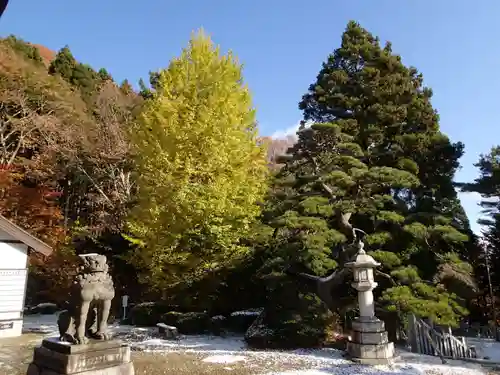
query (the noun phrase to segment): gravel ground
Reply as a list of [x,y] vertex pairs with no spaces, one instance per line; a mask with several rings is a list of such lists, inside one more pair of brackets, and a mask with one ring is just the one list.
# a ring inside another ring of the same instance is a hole
[[[342,358],[339,351],[312,351],[266,352],[252,351],[245,348],[241,338],[232,337],[185,336],[179,341],[167,341],[156,338],[151,329],[143,329],[118,325],[111,328],[115,335],[129,343],[133,349],[132,356],[136,375],[186,375],[190,374],[213,375],[381,375],[485,375],[489,373],[476,365],[466,364],[459,361],[451,361],[447,366],[442,366],[438,358],[400,352],[401,358],[393,367],[373,367],[357,366]],[[44,336],[54,336],[56,327],[49,320],[42,326],[38,320],[31,328],[43,327],[46,332],[26,333],[20,337],[0,340],[0,375],[25,375],[33,354],[33,348],[39,344]],[[26,328],[30,328],[30,324],[26,324]],[[497,350],[491,350],[493,355]]]
[[[208,363],[203,361],[205,355],[186,353],[161,353],[136,352],[132,352],[132,358],[136,375],[189,375],[193,374],[206,375],[258,375],[270,372],[295,371],[301,367],[296,364],[285,365],[279,364],[270,364],[264,361],[253,361],[250,364],[244,361],[233,363]],[[32,341],[33,337],[21,339],[9,340],[0,346],[0,375],[25,375],[28,366],[32,359],[33,348],[39,343],[39,340]]]
[[[216,363],[207,361],[207,355],[191,353],[178,353],[174,352],[164,353],[133,351],[132,356],[136,375],[189,375],[193,374],[206,375],[255,375],[273,371],[284,371],[296,369],[296,364],[287,366],[279,365],[273,365],[265,361],[254,361],[250,364],[244,361],[238,361],[231,363],[217,363],[224,362],[224,356],[213,357]],[[40,344],[43,335],[33,334],[25,334],[20,337],[6,339],[2,339],[0,347],[0,375],[25,375],[28,366],[32,359],[33,348]],[[226,360],[231,362],[230,355]]]
[[[246,368],[245,363],[235,363],[227,364],[203,362],[202,356],[184,353],[159,353],[137,352],[133,351],[132,356],[136,375],[186,375],[190,374],[211,375],[227,374],[236,375],[251,375],[259,373],[258,368]],[[34,334],[26,334],[19,337],[8,339],[2,339],[0,347],[0,375],[25,375],[29,364],[33,356],[33,348],[39,344],[43,336]]]
[[[442,373],[438,368],[415,372],[398,371],[390,373],[373,368],[366,368],[360,369],[344,365],[332,366],[326,366],[316,369],[307,369],[307,363],[298,361],[282,362],[277,363],[266,358],[252,357],[250,361],[234,355],[213,355],[209,356],[205,353],[161,352],[133,351],[132,356],[136,375],[189,375],[193,374],[206,375],[260,375],[264,374],[291,375],[324,375],[329,374],[348,375],[405,375],[409,374],[420,375],[438,375]],[[28,366],[32,359],[33,348],[39,344],[44,335],[26,334],[20,337],[9,339],[2,339],[0,347],[0,375],[25,375]],[[499,374],[491,372],[488,374]]]
[[33,334],[27,334],[20,337],[12,338],[2,339],[0,346],[0,375],[25,375],[29,363],[31,362],[33,353],[33,347],[37,345],[40,341],[41,336]]

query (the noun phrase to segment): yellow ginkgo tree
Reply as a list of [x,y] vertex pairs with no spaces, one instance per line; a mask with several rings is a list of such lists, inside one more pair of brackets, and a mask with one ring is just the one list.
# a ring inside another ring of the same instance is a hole
[[181,56],[172,60],[167,68],[154,75],[153,87],[129,136],[134,148],[138,191],[137,204],[131,212],[128,222],[130,236],[138,245],[132,256],[134,264],[143,266],[149,283],[159,286],[170,285],[223,266],[246,253],[247,249],[241,242],[260,213],[259,204],[267,190],[267,176],[266,151],[258,139],[254,109],[249,89],[243,82],[242,67],[231,53],[223,54],[202,31],[193,35],[187,48],[183,50]]

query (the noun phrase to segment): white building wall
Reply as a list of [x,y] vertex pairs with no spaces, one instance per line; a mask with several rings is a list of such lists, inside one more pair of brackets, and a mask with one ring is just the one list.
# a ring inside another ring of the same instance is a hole
[[2,243],[0,237],[0,269],[27,269],[27,246],[23,244],[11,243]]
[[24,308],[24,304],[27,276],[27,246],[21,243],[7,243],[1,241],[16,241],[13,237],[0,230],[0,338],[17,336],[21,335],[22,329],[22,313]]

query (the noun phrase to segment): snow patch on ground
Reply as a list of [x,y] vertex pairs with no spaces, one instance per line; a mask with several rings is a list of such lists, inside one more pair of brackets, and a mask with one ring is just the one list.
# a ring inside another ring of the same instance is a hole
[[270,373],[265,375],[269,375],[315,375],[322,375],[327,374],[329,373],[322,371],[324,370],[317,370],[313,369],[311,370],[298,370],[276,373]]
[[263,310],[264,309],[250,309],[252,310],[236,311],[232,313],[231,312],[231,316],[257,316],[261,314]]
[[229,355],[213,355],[215,356],[210,356],[203,359],[203,362],[214,363],[227,364],[234,363],[247,360],[245,359],[247,358],[243,356]]
[[219,315],[211,317],[211,320],[225,320],[226,318],[226,317],[222,315]]
[[439,374],[446,375],[470,375],[483,374],[483,372],[478,372],[473,370],[460,368],[443,366],[439,367],[403,366],[373,366],[369,367],[363,366],[350,365],[346,366],[340,366],[319,368],[315,368],[300,370],[295,370],[280,372],[270,372],[264,375],[435,375]]
[[[117,324],[110,324],[110,330],[116,337],[128,343],[133,350],[164,353],[175,352],[194,353],[207,356],[202,360],[206,362],[227,364],[244,361],[249,367],[256,363],[264,364],[268,367],[279,365],[292,365],[296,368],[303,368],[303,370],[269,373],[265,375],[415,375],[483,375],[488,372],[477,364],[450,360],[447,365],[442,365],[440,359],[436,357],[419,355],[406,352],[398,352],[399,358],[393,366],[359,366],[345,359],[342,352],[334,349],[301,350],[289,351],[259,351],[249,350],[246,346],[242,336],[229,336],[224,338],[216,336],[197,335],[181,336],[180,340],[168,340],[158,339],[158,328],[142,328]],[[24,318],[24,331],[40,332],[41,327],[47,336],[54,336],[58,335],[57,326],[57,314],[53,315],[29,315]],[[500,357],[500,344],[493,342],[486,346],[483,351],[490,350],[490,358]]]
[[165,340],[156,338],[152,338],[137,342],[131,342],[130,345],[135,349],[147,351],[181,351],[197,353],[237,353],[246,351],[246,345],[241,336],[236,336],[223,338],[216,336],[192,335],[182,337],[180,341]]
[[477,352],[478,358],[485,358],[491,361],[500,362],[500,342],[498,342],[493,339],[485,339],[471,338],[467,338],[467,345],[475,347]]
[[52,314],[44,315],[42,314],[38,315],[25,315],[23,319],[23,333],[39,333],[51,335],[54,334],[58,334],[57,319],[59,313]]

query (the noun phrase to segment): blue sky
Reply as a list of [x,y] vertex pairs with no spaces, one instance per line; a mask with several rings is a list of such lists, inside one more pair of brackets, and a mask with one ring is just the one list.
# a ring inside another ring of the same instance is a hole
[[[500,75],[494,73],[500,65],[500,18],[500,2],[493,0],[472,1],[458,0],[421,0],[417,1],[383,0],[335,0],[243,0],[123,1],[12,0],[0,21],[0,35],[13,34],[55,50],[68,44],[76,58],[97,68],[104,67],[119,81],[126,78],[135,83],[149,71],[164,67],[186,44],[193,30],[203,27],[224,50],[231,49],[245,65],[245,78],[253,93],[262,135],[270,135],[286,131],[294,127],[301,117],[296,104],[313,81],[327,55],[339,45],[341,33],[350,19],[354,19],[383,40],[390,40],[393,44],[393,51],[401,55],[406,64],[415,66],[424,74],[425,82],[435,92],[433,103],[441,115],[441,129],[455,141],[463,141],[467,151],[461,162],[463,167],[457,176],[457,180],[471,180],[477,175],[473,163],[500,138],[495,133],[499,100]],[[475,230],[480,229],[475,223],[479,214],[478,197],[473,194],[460,196]]]

